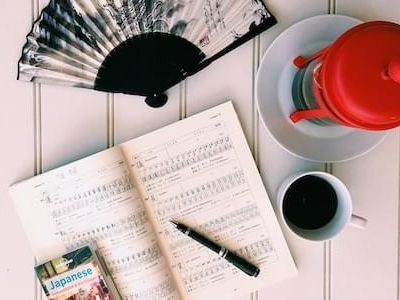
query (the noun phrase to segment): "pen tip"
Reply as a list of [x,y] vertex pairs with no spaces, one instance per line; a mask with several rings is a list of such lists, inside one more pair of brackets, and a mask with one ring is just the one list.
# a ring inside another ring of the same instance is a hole
[[170,221],[170,223],[172,223],[174,227],[177,227],[178,225],[178,223],[174,221]]

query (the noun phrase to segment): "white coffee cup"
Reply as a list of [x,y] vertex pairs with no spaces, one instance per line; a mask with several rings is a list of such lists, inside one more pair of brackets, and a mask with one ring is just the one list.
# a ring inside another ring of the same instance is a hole
[[[283,181],[278,189],[277,196],[277,213],[287,227],[295,234],[305,239],[313,241],[323,241],[330,240],[341,232],[348,225],[352,225],[358,228],[362,228],[366,227],[367,219],[352,214],[352,201],[351,196],[346,186],[336,177],[326,172],[314,171],[308,172],[299,172],[288,177]],[[283,202],[287,191],[292,184],[299,179],[308,175],[319,177],[329,183],[335,192],[337,197],[337,209],[331,220],[325,225],[316,229],[306,229],[299,227],[292,223],[289,219],[285,217],[283,210]]]

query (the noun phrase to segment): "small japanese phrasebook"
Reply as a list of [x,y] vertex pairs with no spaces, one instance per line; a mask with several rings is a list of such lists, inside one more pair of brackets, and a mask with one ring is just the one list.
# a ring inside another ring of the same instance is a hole
[[146,96],[146,102],[153,107],[163,106],[168,98],[162,93],[188,76],[194,74],[208,65],[213,61],[275,24],[276,20],[261,0],[50,0],[49,4],[44,8],[38,20],[36,20],[24,46],[19,64],[19,79],[27,81],[81,87],[110,92],[122,93]]
[[52,259],[35,267],[35,270],[44,292],[49,300],[82,299],[115,300],[121,299],[110,276],[104,265],[101,263],[100,258],[92,247],[86,246]]

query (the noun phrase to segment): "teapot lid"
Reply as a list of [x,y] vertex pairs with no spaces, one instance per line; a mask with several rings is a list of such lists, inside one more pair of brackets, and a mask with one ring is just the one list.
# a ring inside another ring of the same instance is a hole
[[382,130],[396,127],[400,125],[400,25],[394,23],[382,21],[365,22],[356,26],[347,31],[332,44],[324,56],[320,77],[325,104],[338,118],[348,125],[360,128],[374,130]]

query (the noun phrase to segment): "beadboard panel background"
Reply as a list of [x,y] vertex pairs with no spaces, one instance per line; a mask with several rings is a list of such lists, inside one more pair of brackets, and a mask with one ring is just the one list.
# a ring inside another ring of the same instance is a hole
[[32,269],[35,260],[8,194],[8,186],[15,182],[97,152],[181,119],[228,100],[232,100],[267,190],[271,203],[275,205],[276,191],[281,181],[290,174],[302,170],[323,170],[333,173],[346,183],[353,197],[354,213],[369,219],[366,229],[348,228],[332,241],[321,243],[308,242],[300,239],[284,228],[284,233],[299,271],[298,277],[244,296],[240,300],[274,299],[327,300],[378,299],[399,300],[399,172],[400,136],[398,130],[393,130],[384,141],[367,154],[347,162],[329,164],[317,163],[297,158],[284,151],[267,132],[259,118],[255,103],[255,79],[262,56],[275,37],[292,24],[307,17],[323,14],[343,14],[366,20],[382,19],[400,23],[400,2],[396,0],[375,1],[371,0],[264,0],[279,21],[277,25],[216,61],[207,68],[168,90],[169,101],[164,107],[157,109],[148,107],[143,101],[143,97],[104,93],[82,89],[32,84],[16,81],[17,64],[26,35],[29,31],[33,21],[48,1],[42,0],[19,0],[13,1],[3,1],[3,14],[0,20],[0,31],[5,44],[0,51],[1,62],[0,77],[1,96],[0,109],[0,132],[2,139],[0,177],[0,285],[4,299],[25,299],[42,300],[42,293]]

